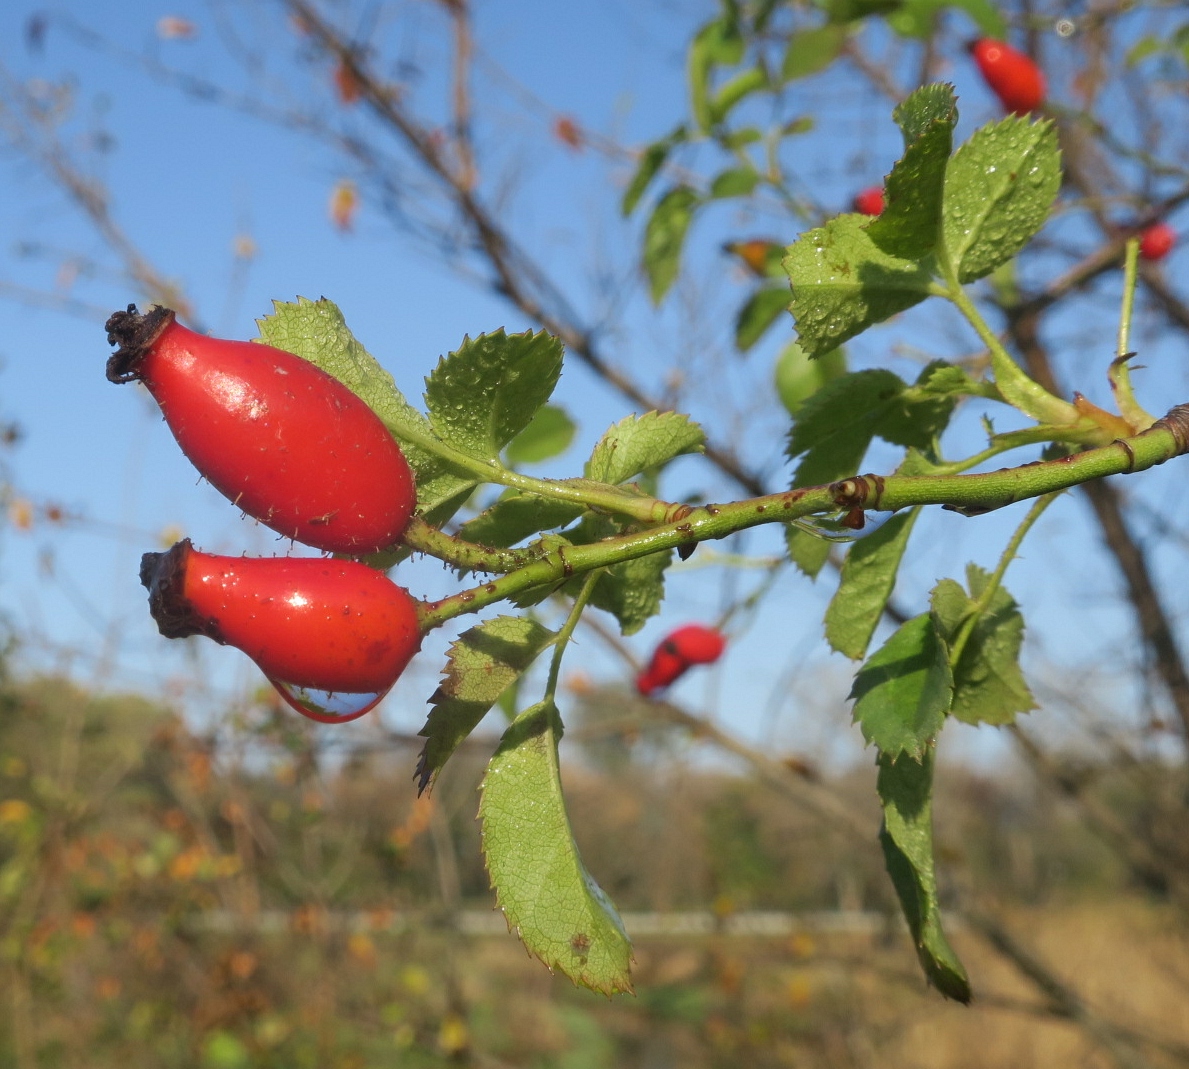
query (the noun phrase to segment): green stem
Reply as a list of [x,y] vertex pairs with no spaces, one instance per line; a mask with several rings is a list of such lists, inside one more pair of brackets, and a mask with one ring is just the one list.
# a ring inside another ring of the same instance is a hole
[[1082,418],[1075,406],[1051,394],[1022,370],[987,323],[959,281],[951,266],[947,264],[946,279],[947,289],[946,296],[959,310],[974,329],[990,353],[996,384],[1006,401],[1021,411],[1042,423],[1057,424],[1077,423]]
[[565,623],[558,633],[554,641],[554,651],[550,666],[546,690],[543,698],[543,702],[554,702],[560,674],[560,669],[565,649],[593,592],[594,587],[599,577],[599,571],[592,571],[587,576],[575,600]]
[[1130,335],[1138,273],[1139,241],[1133,238],[1125,244],[1124,287],[1116,356],[1109,366],[1108,377],[1120,414],[1135,430],[1146,428],[1154,422],[1154,418],[1140,406],[1134,395],[1129,373],[1129,360],[1134,354],[1129,351]]
[[537,496],[567,501],[650,524],[667,521],[678,507],[632,490],[584,479],[551,480],[536,478],[512,471],[497,462],[476,458],[450,445],[431,433],[403,423],[398,428],[390,428],[398,439],[416,446],[444,462],[452,468],[475,476],[482,482],[508,486]]
[[560,583],[575,575],[694,542],[718,539],[747,528],[773,522],[787,523],[812,514],[862,509],[892,511],[923,504],[937,504],[972,515],[1067,488],[1099,477],[1145,470],[1189,451],[1189,406],[1181,404],[1148,429],[1132,437],[1061,458],[987,473],[914,476],[858,476],[821,486],[803,488],[722,505],[710,505],[694,509],[677,521],[583,545],[559,544],[543,552],[543,556],[513,572],[441,600],[423,604],[418,613],[423,631],[465,613],[472,612],[531,588]]
[[977,622],[987,610],[1008,568],[1017,555],[1019,548],[1027,534],[1046,509],[1063,491],[1056,491],[1042,496],[1035,501],[1007,544],[996,568],[990,577],[986,587],[975,603],[970,613],[964,621],[951,647],[949,659],[952,669],[957,666]]
[[541,551],[536,549],[519,549],[495,548],[469,542],[439,530],[419,516],[414,516],[400,540],[408,548],[434,557],[460,569],[492,573],[508,573],[541,557]]

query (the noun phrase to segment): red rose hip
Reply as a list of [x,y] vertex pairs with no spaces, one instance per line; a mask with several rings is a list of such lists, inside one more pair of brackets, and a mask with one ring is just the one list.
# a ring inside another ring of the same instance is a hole
[[650,695],[671,685],[693,665],[714,663],[722,654],[726,644],[726,639],[719,630],[701,625],[686,625],[671,632],[656,648],[649,663],[639,674],[636,681],[637,690],[644,695]]
[[1036,110],[1045,98],[1047,88],[1044,74],[1031,58],[1003,41],[982,37],[971,44],[969,50],[984,80],[1007,111],[1022,114]]
[[158,307],[141,316],[133,306],[115,314],[107,322],[109,342],[121,346],[108,360],[107,378],[115,384],[139,379],[153,395],[182,450],[204,477],[242,510],[283,535],[331,553],[365,554],[390,546],[401,537],[416,504],[413,474],[393,437],[369,406],[339,381],[294,354],[258,343],[221,340],[202,335],[177,324],[173,310]]
[[[202,635],[245,652],[295,708],[315,719],[331,722],[353,719],[374,706],[394,683],[422,644],[415,599],[381,573],[359,562],[322,558],[251,558],[220,556],[196,551],[187,538],[163,553],[143,554],[140,579],[149,591],[150,609],[161,633],[170,639]],[[335,695],[357,696],[358,701],[334,701]],[[316,702],[307,691],[324,692]]]
[[1175,245],[1177,236],[1175,231],[1167,222],[1157,222],[1144,229],[1139,236],[1139,252],[1141,257],[1148,261],[1157,262],[1165,258]]
[[878,216],[882,214],[885,206],[884,188],[876,186],[865,189],[854,196],[852,203],[852,209],[856,212],[871,216]]

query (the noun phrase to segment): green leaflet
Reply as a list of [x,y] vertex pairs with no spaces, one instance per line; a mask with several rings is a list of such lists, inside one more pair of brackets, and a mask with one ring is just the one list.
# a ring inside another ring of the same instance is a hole
[[701,201],[700,195],[688,187],[680,186],[668,191],[655,206],[645,228],[643,258],[644,268],[649,280],[652,300],[659,304],[674,282],[679,271],[681,253],[694,211]]
[[581,516],[585,509],[581,504],[541,497],[515,491],[506,491],[496,503],[462,526],[458,534],[465,540],[493,547],[509,547],[537,533],[566,525]]
[[820,356],[871,326],[922,301],[930,294],[931,273],[923,264],[886,253],[875,244],[867,230],[870,220],[865,215],[845,214],[828,221],[825,226],[804,233],[789,249],[784,264],[792,286],[792,310],[800,343],[810,356]]
[[528,425],[513,438],[506,448],[506,459],[511,465],[537,463],[564,453],[573,440],[577,427],[563,407],[552,404],[544,404],[533,416]]
[[853,715],[866,740],[894,760],[904,753],[918,761],[942,726],[951,701],[953,681],[945,646],[938,635],[931,614],[924,613],[907,621],[865,662],[856,675],[850,695],[854,702]]
[[548,400],[561,373],[563,352],[560,340],[543,332],[508,335],[501,331],[466,339],[457,351],[442,359],[427,380],[425,396],[431,425],[441,439],[458,450],[481,460],[498,461],[500,451],[527,427],[534,415]]
[[585,477],[598,482],[617,484],[622,483],[650,469],[657,468],[677,456],[702,451],[705,437],[701,427],[684,415],[672,412],[650,412],[640,416],[630,415],[613,425],[597,443],[585,468]]
[[555,704],[546,701],[523,711],[506,731],[485,775],[479,812],[487,867],[501,908],[527,948],[549,968],[560,970],[576,983],[608,995],[632,990],[630,975],[631,946],[616,909],[584,867],[574,842],[562,794],[557,748],[563,729]]
[[1026,117],[1011,116],[981,128],[956,152],[947,167],[943,219],[946,252],[962,284],[977,280],[1015,256],[1045,223],[1061,183],[1060,155],[1056,128],[1050,121],[1030,122]]
[[891,517],[878,529],[852,545],[841,570],[840,583],[824,615],[826,640],[837,651],[855,660],[863,658],[895,584],[896,575],[914,524],[921,509],[916,508]]
[[625,191],[621,204],[621,211],[624,216],[630,215],[637,205],[647,188],[663,166],[669,154],[676,145],[685,141],[687,135],[684,126],[679,126],[668,137],[649,145],[640,155],[636,170]]
[[805,402],[829,382],[847,373],[846,349],[838,348],[811,360],[795,341],[785,346],[777,360],[774,377],[777,393],[785,407],[794,418],[798,416]]
[[[986,609],[975,622],[958,662],[954,667],[954,694],[951,712],[957,718],[970,724],[985,723],[1000,725],[1014,722],[1018,714],[1037,707],[1019,665],[1019,654],[1023,639],[1024,623],[1017,604],[1007,591],[999,586]],[[944,579],[935,586],[931,599],[932,611],[941,635],[948,644],[952,644],[966,619],[975,608],[975,600],[985,592],[990,575],[972,563],[966,570],[970,596],[954,580]]]
[[906,150],[886,180],[887,205],[883,213],[866,228],[871,240],[885,253],[908,260],[918,260],[935,250],[940,234],[945,176],[952,147],[953,130],[957,120],[957,109],[952,86],[934,83],[917,90],[896,108],[894,115],[903,132]]
[[736,346],[741,352],[745,352],[754,346],[773,324],[780,315],[788,309],[791,295],[787,286],[762,286],[752,294],[741,308],[737,316],[735,328],[735,338]]
[[628,636],[638,632],[647,620],[658,613],[664,597],[664,575],[672,557],[671,551],[663,551],[620,563],[607,568],[597,581],[591,596],[591,604],[613,614],[619,622],[622,634]]
[[790,37],[782,64],[781,75],[783,80],[790,81],[809,76],[823,70],[833,62],[841,52],[849,31],[846,25],[838,23],[828,23],[823,26],[797,32]]
[[419,792],[424,791],[457,747],[471,732],[505,691],[516,683],[520,676],[555,637],[553,633],[527,617],[501,616],[467,630],[451,645],[442,681],[430,701],[433,707],[419,735],[426,738],[416,772]]
[[965,970],[946,939],[942,926],[936,883],[932,833],[932,794],[934,747],[929,744],[917,759],[905,754],[897,758],[881,753],[878,760],[877,789],[884,815],[880,836],[887,869],[896,890],[926,976],[943,995],[968,1004],[972,994]]

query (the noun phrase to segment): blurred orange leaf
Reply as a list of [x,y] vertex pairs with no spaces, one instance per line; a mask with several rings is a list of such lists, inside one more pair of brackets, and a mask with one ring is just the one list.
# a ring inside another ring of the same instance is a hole
[[329,214],[332,222],[336,228],[343,232],[350,231],[353,227],[354,219],[359,207],[359,197],[357,188],[354,182],[345,179],[339,181],[332,190],[329,205]]

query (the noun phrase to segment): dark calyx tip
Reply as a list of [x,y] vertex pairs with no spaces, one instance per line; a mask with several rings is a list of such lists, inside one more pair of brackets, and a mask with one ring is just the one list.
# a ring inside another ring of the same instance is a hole
[[107,360],[106,375],[110,382],[120,384],[139,378],[139,364],[165,328],[176,320],[175,312],[171,309],[159,306],[142,315],[138,312],[135,304],[130,304],[125,311],[117,311],[110,316],[105,325],[109,344],[120,346]]
[[150,612],[161,634],[168,638],[183,638],[195,635],[204,635],[224,644],[216,623],[198,614],[185,596],[185,576],[192,545],[189,539],[184,539],[165,552],[143,553],[140,568],[140,580],[149,592]]

